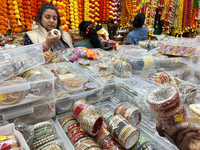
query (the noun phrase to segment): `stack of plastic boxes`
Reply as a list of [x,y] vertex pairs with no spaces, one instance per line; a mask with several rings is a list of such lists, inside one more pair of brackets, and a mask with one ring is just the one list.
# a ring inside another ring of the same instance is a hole
[[[79,68],[85,72],[89,73],[95,80],[103,86],[103,97],[102,101],[106,100],[112,95],[118,92],[117,91],[115,84],[115,80],[109,77],[105,78],[100,75],[101,74],[100,71],[95,71],[95,69],[93,65],[87,66],[84,67],[77,62],[73,63]],[[101,49],[91,49],[93,50],[97,52],[98,52],[97,60],[94,60],[90,61],[92,65],[93,64],[94,64],[98,66],[103,63],[107,62],[107,66],[109,70],[109,66],[112,61],[112,57],[114,61],[114,54],[111,53],[103,50]],[[103,60],[104,56],[110,56],[109,57],[109,59],[107,58]],[[98,68],[99,70],[99,67]]]
[[[49,70],[57,70],[61,67],[66,74],[65,78],[62,78],[63,75],[58,75],[56,80],[55,81],[55,93],[57,98],[56,105],[56,109],[57,113],[62,113],[71,110],[72,107],[75,101],[82,99],[87,101],[87,102],[91,104],[93,103],[97,103],[102,99],[103,93],[103,88],[101,84],[89,74],[72,63],[62,62],[63,63],[49,64],[44,66]],[[74,84],[76,80],[81,83],[80,87],[74,89],[70,89],[70,87],[66,87],[66,82],[72,82],[73,80]]]
[[[32,123],[51,118],[55,115],[54,103],[55,99],[54,88],[54,78],[53,74],[42,66],[40,65],[45,63],[43,52],[41,44],[32,44],[34,45],[19,47],[13,49],[1,51],[0,76],[0,81],[1,79],[0,88],[0,120],[12,122],[17,118],[20,118],[22,122],[27,123]],[[34,73],[35,77],[29,78],[30,73]],[[31,69],[34,71],[25,72]]]

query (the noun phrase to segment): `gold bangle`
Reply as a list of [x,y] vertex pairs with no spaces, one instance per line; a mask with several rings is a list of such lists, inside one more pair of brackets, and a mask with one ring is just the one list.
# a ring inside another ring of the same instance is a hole
[[123,139],[122,143],[121,143],[124,147],[125,145],[125,143],[127,139],[134,131],[132,130],[130,130],[125,136]]
[[131,126],[128,125],[126,126],[124,126],[120,132],[117,138],[118,138],[118,141],[120,141],[121,137],[126,130]]

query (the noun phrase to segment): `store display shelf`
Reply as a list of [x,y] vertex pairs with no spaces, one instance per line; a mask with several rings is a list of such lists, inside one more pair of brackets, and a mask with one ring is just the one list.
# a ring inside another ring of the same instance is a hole
[[12,49],[0,51],[0,81],[3,81],[7,79],[11,78],[28,70],[35,67],[45,63],[45,61],[43,53],[42,44],[32,44],[32,45],[17,47]]
[[[39,100],[43,98],[50,98],[55,96],[54,91],[54,78],[53,74],[42,66],[33,69],[22,74],[22,77],[15,77],[12,79],[3,82],[0,86],[0,110],[17,106],[33,102]],[[31,74],[35,76],[30,78],[29,77],[27,78],[26,74]]]

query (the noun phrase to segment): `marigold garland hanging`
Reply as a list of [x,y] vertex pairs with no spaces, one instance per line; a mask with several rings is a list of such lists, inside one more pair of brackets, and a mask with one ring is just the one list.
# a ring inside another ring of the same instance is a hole
[[34,20],[36,20],[37,14],[38,14],[38,10],[36,9],[38,9],[36,0],[30,0],[31,12],[33,13],[31,13]]
[[18,0],[18,5],[19,9],[20,19],[21,22],[20,21],[19,24],[21,23],[22,25],[22,27],[21,25],[22,29],[25,29],[25,23],[24,12],[23,7],[22,0]]
[[85,0],[84,5],[84,20],[86,21],[90,21],[89,16],[89,7],[90,9],[89,4],[89,0]]
[[26,26],[28,31],[31,31],[32,29],[31,25],[32,25],[33,22],[31,13],[30,4],[29,0],[23,0],[23,3],[24,15]]
[[99,12],[100,11],[99,6],[100,6],[99,1],[101,0],[96,0],[95,3],[95,9],[94,7],[95,11],[94,22],[94,26],[97,26],[98,25],[100,21],[100,17]]
[[117,11],[118,0],[112,0],[112,5],[111,3],[112,6],[113,15],[112,13],[113,18],[115,24],[116,23],[117,23],[118,14]]
[[[0,1],[0,32],[3,36],[4,35],[7,33],[8,29],[8,25],[7,20],[8,22],[7,17],[7,12],[6,14],[7,10],[8,4],[7,6],[6,1]],[[7,9],[6,10],[6,11],[3,10]]]

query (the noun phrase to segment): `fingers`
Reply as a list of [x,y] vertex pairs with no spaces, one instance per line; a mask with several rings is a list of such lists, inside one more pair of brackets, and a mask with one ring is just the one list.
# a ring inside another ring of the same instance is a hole
[[200,132],[200,127],[190,124],[189,124],[188,128],[178,133],[176,137],[176,143],[178,144],[182,142],[183,139],[184,141],[183,137],[184,137],[184,139],[188,132],[189,133],[198,133],[199,130]]
[[159,135],[164,137],[164,131],[162,130],[162,126],[158,121],[156,124],[156,129]]
[[173,137],[178,133],[181,131],[182,131],[188,128],[189,124],[186,122],[182,122],[178,123],[174,125],[168,130],[166,132],[168,136],[172,138]]
[[177,143],[177,147],[181,150],[188,150],[189,148],[190,142],[191,144],[191,139],[196,137],[200,136],[200,132],[189,132],[191,133],[187,133],[185,134],[181,143]]
[[47,35],[48,36],[52,35],[51,34],[51,31],[49,31]]

